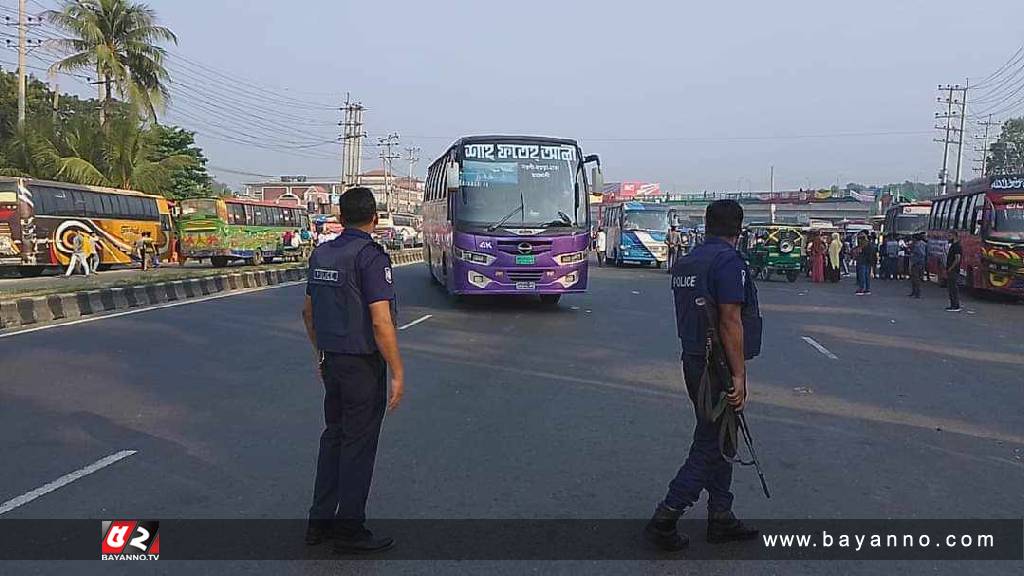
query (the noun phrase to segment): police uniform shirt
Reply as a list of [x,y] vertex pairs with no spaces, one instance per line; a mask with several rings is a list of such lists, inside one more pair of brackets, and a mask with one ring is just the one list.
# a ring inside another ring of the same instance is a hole
[[[393,314],[395,295],[392,274],[392,266],[389,256],[380,245],[374,242],[368,233],[356,229],[346,228],[338,237],[322,244],[315,249],[310,259],[306,293],[311,297],[313,306],[313,322],[319,348],[327,352],[352,353],[345,349],[346,335],[340,332],[345,325],[347,298],[343,292],[344,286],[334,285],[337,281],[331,273],[337,273],[327,265],[335,253],[354,240],[371,240],[356,256],[355,267],[358,278],[358,285],[365,308],[361,317],[370,318],[369,306],[375,302],[391,301]],[[367,337],[372,343],[373,335],[368,333]]]
[[740,254],[721,238],[713,237],[706,240],[705,245],[721,244],[730,248],[726,255],[721,257],[716,266],[711,271],[708,277],[708,292],[712,299],[719,304],[744,304],[746,300],[747,267]]

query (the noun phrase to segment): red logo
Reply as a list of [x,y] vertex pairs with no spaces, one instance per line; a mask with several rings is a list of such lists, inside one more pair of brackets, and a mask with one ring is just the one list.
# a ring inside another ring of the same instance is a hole
[[160,552],[159,521],[102,521],[101,560],[158,560]]

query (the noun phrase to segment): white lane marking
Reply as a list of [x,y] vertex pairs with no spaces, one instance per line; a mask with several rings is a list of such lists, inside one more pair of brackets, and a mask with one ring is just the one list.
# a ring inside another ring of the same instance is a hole
[[399,327],[399,331],[403,331],[414,326],[426,321],[434,316],[429,314],[420,318],[405,325]]
[[146,312],[204,302],[239,295],[253,293],[266,290],[294,286],[307,283],[305,280],[301,280],[274,285],[235,291],[155,305],[95,316],[91,316],[67,322],[44,325],[8,333],[0,333],[0,339],[41,331],[64,326],[70,326]]
[[805,335],[802,339],[816,349],[821,353],[827,357],[832,360],[838,360],[838,356],[837,356],[825,347],[812,338]]
[[0,504],[0,516],[32,501],[57,490],[73,482],[118,462],[137,453],[137,450],[123,450],[99,460],[85,467],[65,475],[34,490]]

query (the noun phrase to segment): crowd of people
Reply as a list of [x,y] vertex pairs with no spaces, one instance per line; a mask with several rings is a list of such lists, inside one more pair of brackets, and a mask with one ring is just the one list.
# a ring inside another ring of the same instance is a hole
[[[65,279],[72,276],[80,270],[82,275],[87,276],[99,273],[102,260],[103,245],[98,233],[92,232],[72,231],[70,239],[72,254],[64,275]],[[137,238],[133,246],[133,260],[137,262],[142,270],[147,270],[151,267],[158,268],[161,264],[159,253],[150,232],[143,232],[141,236]]]
[[[833,233],[827,241],[825,235],[817,234],[808,242],[808,274],[812,282],[819,283],[826,282],[837,283],[848,274],[851,263],[855,272],[857,287],[855,294],[859,296],[871,295],[871,279],[911,281],[909,297],[921,298],[921,287],[927,276],[928,241],[923,233],[907,237],[890,237],[879,243],[876,233],[860,232],[851,240],[843,241],[838,233]],[[950,238],[945,264],[948,278],[957,278],[959,274],[961,251],[957,236],[954,232]],[[950,302],[948,311],[957,312],[961,310],[958,285],[955,280],[947,282]]]

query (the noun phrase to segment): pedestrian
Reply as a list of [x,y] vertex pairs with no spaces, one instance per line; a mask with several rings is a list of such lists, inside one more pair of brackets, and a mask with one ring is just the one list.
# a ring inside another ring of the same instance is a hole
[[596,240],[596,249],[598,261],[598,265],[604,267],[606,256],[605,252],[606,248],[606,233],[603,227],[599,227],[597,231]]
[[678,249],[681,244],[681,235],[676,225],[671,225],[666,238],[668,257],[668,268],[671,269],[673,263],[674,263]]
[[873,243],[867,235],[860,235],[857,240],[858,245],[855,251],[856,255],[856,269],[858,286],[857,295],[867,295],[871,294],[870,281],[876,258],[876,251]]
[[825,267],[826,248],[820,234],[815,234],[811,242],[811,251],[810,255],[811,261],[810,265],[811,271],[811,280],[815,283],[821,283],[825,281],[824,267]]
[[64,277],[70,277],[75,273],[76,267],[80,266],[86,278],[90,275],[90,271],[86,251],[87,240],[85,234],[74,230],[71,237],[72,255]]
[[89,269],[94,274],[98,274],[102,259],[102,247],[99,236],[94,232],[89,234],[88,251]]
[[898,276],[898,269],[897,269],[899,253],[899,246],[898,242],[894,236],[890,235],[885,240],[883,245],[884,253],[882,278],[887,280],[896,279]]
[[901,237],[898,241],[899,251],[897,271],[897,279],[909,278],[909,244],[905,238]]
[[842,249],[840,257],[841,267],[841,275],[845,277],[850,275],[850,263],[852,247],[848,236],[842,241]]
[[141,268],[144,271],[148,270],[147,245],[145,240],[148,233],[144,232],[140,236],[136,238],[133,248],[136,258],[138,258],[140,262]]
[[726,398],[733,411],[742,411],[747,395],[745,362],[758,354],[760,349],[761,326],[757,303],[757,294],[750,271],[735,247],[743,222],[743,208],[735,200],[719,200],[710,204],[706,211],[706,241],[676,261],[672,271],[672,284],[677,322],[677,332],[681,340],[683,378],[697,417],[692,443],[687,459],[669,485],[666,497],[660,502],[645,529],[645,535],[656,547],[671,551],[680,550],[688,544],[688,536],[678,533],[677,522],[686,509],[695,505],[703,491],[708,491],[707,539],[710,543],[754,539],[759,531],[744,525],[732,512],[732,463],[723,456],[719,441],[722,417],[708,421],[698,404],[699,389],[706,372],[706,339],[707,317],[701,306],[708,302],[717,309],[720,334],[732,377],[732,390]]
[[[345,228],[338,238],[317,247],[310,258],[307,289],[303,317],[325,390],[324,409],[326,427],[321,436],[313,498],[305,540],[311,546],[328,539],[335,539],[335,550],[341,553],[363,553],[383,551],[392,547],[393,538],[376,536],[365,527],[367,501],[385,411],[397,408],[404,392],[404,372],[397,341],[395,297],[390,259],[383,247],[371,240],[371,234],[379,220],[372,190],[357,186],[345,192],[340,198],[340,209]],[[388,394],[388,369],[391,374]]]
[[840,280],[840,275],[842,255],[843,245],[839,234],[834,232],[831,237],[831,241],[828,247],[828,271],[829,281],[837,284]]
[[144,242],[146,245],[147,252],[150,256],[152,268],[159,268],[161,264],[158,250],[154,241],[150,233],[148,232],[143,232]]
[[945,263],[946,279],[950,304],[946,309],[948,312],[958,312],[962,311],[959,296],[959,286],[960,266],[962,258],[962,251],[957,232],[954,231],[950,233],[946,259]]
[[911,289],[910,297],[921,299],[921,289],[927,257],[927,243],[922,235],[917,235],[914,239],[909,249],[910,255],[910,267]]

